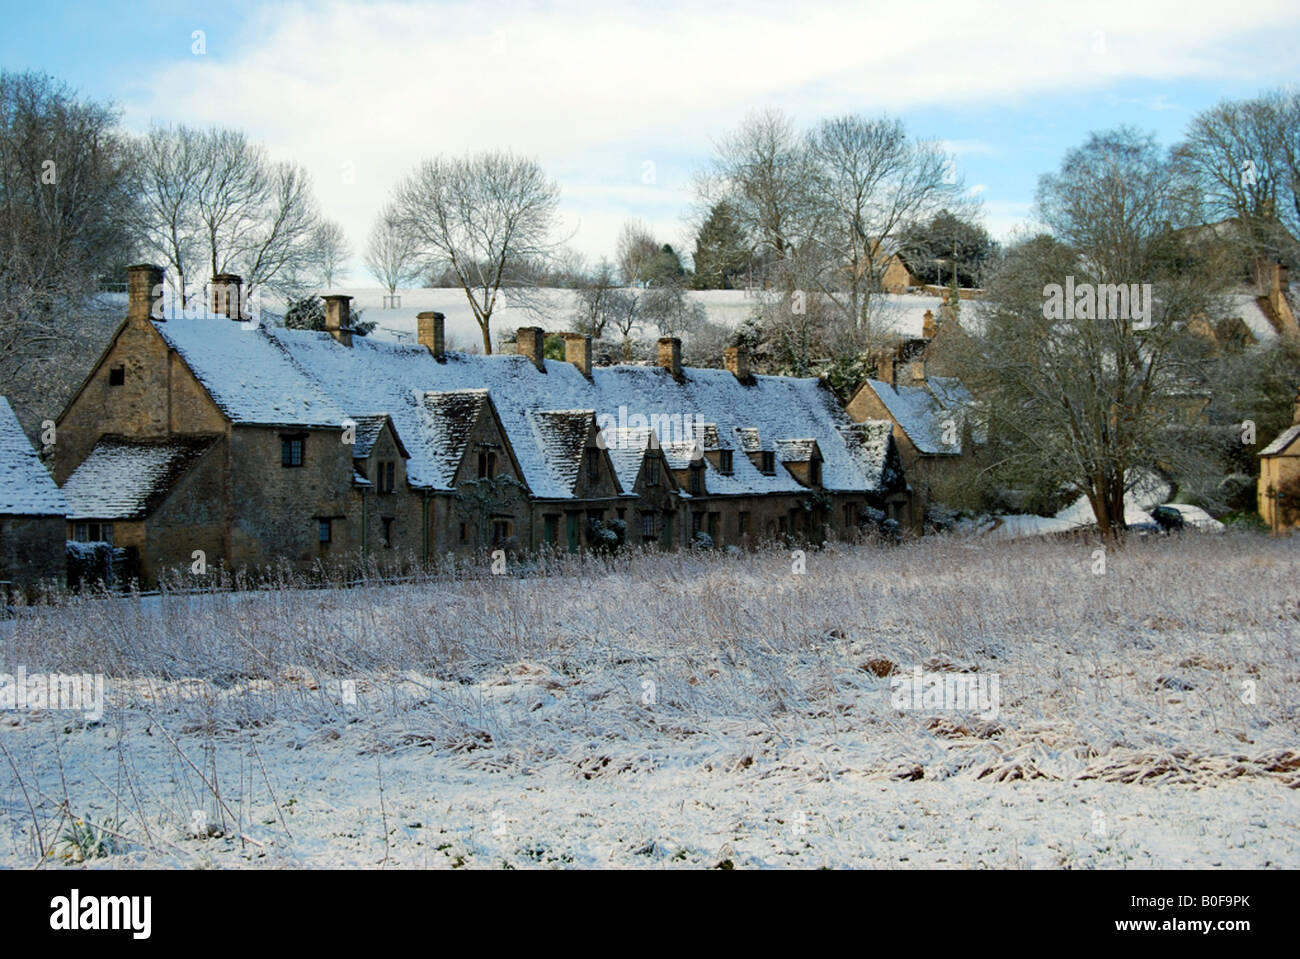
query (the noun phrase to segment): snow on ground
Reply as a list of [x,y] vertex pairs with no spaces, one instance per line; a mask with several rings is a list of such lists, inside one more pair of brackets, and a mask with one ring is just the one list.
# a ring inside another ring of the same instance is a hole
[[[1105,577],[1091,575],[1091,549],[1073,543],[926,541],[894,549],[838,548],[807,553],[807,574],[794,575],[785,550],[738,556],[673,554],[566,563],[505,578],[476,574],[360,589],[79,600],[19,615],[0,641],[0,669],[101,670],[109,674],[108,707],[99,724],[62,712],[0,712],[0,866],[31,866],[40,840],[63,862],[63,810],[122,834],[121,849],[93,866],[626,867],[1153,867],[1294,868],[1300,865],[1300,613],[1295,590],[1300,542],[1231,534],[1136,543],[1111,558]],[[994,709],[899,704],[894,687],[918,667],[928,674],[999,681]]]
[[[1095,527],[1096,521],[1091,505],[1084,495],[1052,516],[1046,517],[1030,514],[1004,514],[963,521],[957,525],[961,532],[979,534],[994,539],[1012,539],[1075,532]],[[1144,471],[1125,495],[1125,523],[1130,526],[1154,522],[1148,510],[1162,503],[1172,492],[1168,484],[1153,474]],[[1209,528],[1196,513],[1188,513],[1186,518],[1190,526]],[[1222,530],[1222,525],[1204,513],[1204,518]],[[1180,512],[1185,509],[1205,513],[1195,507],[1178,506]]]
[[[482,336],[466,296],[460,289],[415,288],[399,290],[400,307],[385,308],[386,289],[363,287],[339,287],[329,291],[352,296],[351,308],[364,310],[363,319],[379,324],[373,335],[381,339],[415,341],[418,312],[441,311],[446,317],[447,344],[450,349],[481,349]],[[573,329],[577,298],[573,290],[553,289],[531,294],[543,311],[541,316],[527,309],[506,290],[492,316],[493,338],[521,327],[539,325],[553,333]],[[878,324],[903,336],[920,337],[927,308],[937,317],[941,303],[939,297],[909,294],[878,296]],[[733,329],[742,324],[760,304],[759,297],[744,290],[689,291],[688,299],[704,306],[709,321]],[[282,311],[282,304],[268,304],[273,310]],[[642,335],[656,335],[649,329]]]

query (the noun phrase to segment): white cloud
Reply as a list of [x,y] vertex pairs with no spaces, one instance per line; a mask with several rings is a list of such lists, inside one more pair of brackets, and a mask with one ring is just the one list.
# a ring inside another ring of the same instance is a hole
[[[225,50],[209,35],[207,55],[144,69],[141,98],[127,101],[127,121],[141,128],[151,119],[241,126],[277,153],[309,166],[325,213],[341,221],[358,247],[391,186],[423,156],[504,147],[536,157],[562,180],[566,221],[582,223],[573,245],[590,254],[611,251],[623,216],[643,216],[671,232],[686,211],[689,161],[708,154],[712,141],[752,108],[776,103],[806,120],[832,112],[1010,102],[1045,93],[1100,88],[1125,78],[1183,78],[1249,74],[1259,64],[1230,54],[1235,42],[1291,21],[1286,3],[1265,2],[1225,7],[1214,3],[1010,3],[993,14],[965,0],[938,0],[925,9],[922,28],[895,3],[802,3],[785,6],[753,1],[724,7],[671,3],[567,6],[527,3],[302,3],[263,9],[244,20],[235,49]],[[951,143],[958,154],[993,150],[987,143]],[[647,160],[655,164],[655,183],[642,183]],[[344,183],[345,163],[355,169],[355,183]]]

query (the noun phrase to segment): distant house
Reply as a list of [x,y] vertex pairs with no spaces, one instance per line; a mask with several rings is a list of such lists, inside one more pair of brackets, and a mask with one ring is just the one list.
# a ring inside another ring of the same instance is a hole
[[1291,531],[1300,527],[1300,396],[1298,396],[1292,425],[1260,452],[1260,473],[1257,490],[1258,510],[1270,530],[1278,533]]
[[958,474],[984,440],[984,432],[977,422],[973,397],[959,379],[929,375],[923,351],[907,362],[891,358],[879,365],[885,379],[867,379],[847,405],[846,410],[853,420],[864,423],[883,420],[891,424],[904,472],[913,491],[912,526],[919,531],[924,520],[925,508],[934,500],[936,488]]
[[879,278],[879,290],[892,294],[903,294],[910,288],[920,284],[909,268],[901,248],[897,242],[891,238],[886,238],[873,244],[872,249],[873,267]]
[[63,584],[66,580],[65,521],[67,507],[64,497],[34,451],[6,398],[0,395],[0,583],[7,584],[0,592],[6,592],[9,587],[32,591],[43,583]]

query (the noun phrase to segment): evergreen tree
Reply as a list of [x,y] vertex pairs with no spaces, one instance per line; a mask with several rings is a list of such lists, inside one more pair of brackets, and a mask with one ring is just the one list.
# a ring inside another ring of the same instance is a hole
[[750,259],[750,251],[746,245],[743,233],[729,204],[720,201],[713,205],[697,236],[694,256],[695,268],[694,286],[698,289],[734,289],[738,278],[743,275]]

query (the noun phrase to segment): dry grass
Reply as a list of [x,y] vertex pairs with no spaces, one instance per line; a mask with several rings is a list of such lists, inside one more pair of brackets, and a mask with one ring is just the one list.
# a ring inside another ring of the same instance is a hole
[[[1091,545],[1022,541],[992,545],[936,538],[894,549],[835,547],[807,554],[807,574],[792,574],[790,553],[630,555],[611,560],[567,559],[499,576],[468,568],[402,585],[143,597],[65,597],[0,626],[0,670],[106,673],[115,746],[92,774],[115,799],[104,818],[129,822],[136,843],[177,846],[193,808],[207,808],[223,833],[254,843],[250,822],[292,831],[259,749],[344,750],[379,761],[414,749],[449,758],[465,769],[523,774],[560,765],[585,782],[679,768],[790,786],[839,778],[1000,783],[1033,780],[1220,786],[1243,777],[1300,787],[1299,554],[1296,541],[1232,535],[1137,542],[1109,556],[1106,575],[1093,576]],[[84,801],[67,790],[57,736],[21,740],[0,728],[9,759],[0,763],[0,792],[11,827],[38,854]],[[942,710],[899,711],[891,706],[891,680],[915,667],[999,677],[1001,702],[996,718]],[[168,743],[167,786],[153,767],[137,768],[132,748],[144,734]],[[357,704],[345,703],[343,681],[355,682]]]

